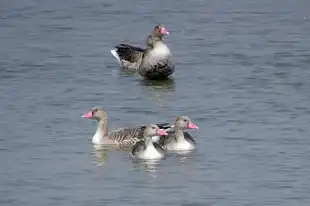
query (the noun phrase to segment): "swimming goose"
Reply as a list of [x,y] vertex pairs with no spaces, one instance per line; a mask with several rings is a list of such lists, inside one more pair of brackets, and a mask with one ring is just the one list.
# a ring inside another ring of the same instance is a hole
[[[135,143],[143,138],[143,133],[145,129],[145,125],[133,127],[134,128],[122,128],[108,132],[108,117],[107,113],[103,108],[97,107],[93,107],[85,114],[81,116],[84,118],[89,119],[93,119],[98,121],[98,126],[96,131],[92,139],[92,143],[94,144],[109,145],[121,145],[125,146],[126,145],[131,146],[135,144]],[[158,126],[165,129],[169,128],[168,123],[159,123]]]
[[153,124],[151,124],[147,126],[146,127],[143,134],[143,140],[140,141],[135,144],[132,149],[131,156],[132,158],[141,159],[161,159],[165,157],[165,152],[163,148],[157,143],[152,141],[152,137],[158,135],[160,136],[168,134],[164,131],[166,130],[160,129],[157,125]]
[[123,68],[127,70],[138,70],[140,75],[148,79],[164,79],[173,74],[175,66],[172,59],[172,55],[169,49],[163,41],[163,37],[169,34],[168,30],[162,25],[156,25],[153,29],[152,33],[147,37],[146,44],[148,48],[144,49],[127,44],[118,44],[115,48],[111,50],[112,55],[115,57],[121,66]]
[[199,129],[197,125],[193,123],[189,117],[187,116],[181,116],[176,119],[176,120],[173,126],[169,131],[167,130],[168,135],[160,137],[159,141],[158,142],[163,148],[169,151],[187,151],[194,150],[196,147],[196,142],[192,136],[187,132],[183,131],[186,129],[194,129],[198,130]]

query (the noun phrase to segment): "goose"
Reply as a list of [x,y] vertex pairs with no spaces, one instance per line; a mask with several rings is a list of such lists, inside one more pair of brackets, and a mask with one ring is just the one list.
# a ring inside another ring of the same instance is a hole
[[190,118],[187,116],[181,116],[176,119],[176,120],[173,126],[167,130],[168,135],[164,136],[161,136],[158,141],[158,142],[165,150],[170,151],[190,151],[196,149],[196,142],[192,136],[187,132],[183,131],[186,129],[193,129],[198,130],[199,128],[196,124],[192,122]]
[[153,159],[151,160],[158,159],[163,159],[165,156],[165,152],[163,148],[157,143],[152,141],[152,137],[157,135],[161,136],[163,135],[167,135],[166,131],[162,129],[160,129],[157,125],[153,124],[148,124],[150,125],[147,125],[143,133],[143,140],[141,140],[135,144],[132,148],[131,154],[130,154],[132,158],[137,159],[145,159],[143,160],[150,159],[148,160]]
[[[110,131],[108,131],[108,115],[106,111],[101,107],[93,107],[86,113],[82,115],[83,118],[96,120],[98,123],[97,129],[92,139],[92,143],[94,144],[105,145],[113,145],[132,146],[137,142],[143,138],[143,133],[145,129],[145,125],[138,126],[130,128],[120,128],[116,130]],[[159,123],[158,126],[165,129],[170,130],[168,123]]]
[[164,36],[169,34],[169,31],[162,25],[156,25],[153,29],[152,33],[147,37],[146,44],[146,49],[142,48],[123,43],[116,46],[111,51],[112,55],[116,58],[122,68],[129,70],[138,71],[141,76],[147,79],[156,80],[160,79],[164,79],[173,74],[175,69],[175,65],[172,58],[172,55],[168,47],[163,41]]

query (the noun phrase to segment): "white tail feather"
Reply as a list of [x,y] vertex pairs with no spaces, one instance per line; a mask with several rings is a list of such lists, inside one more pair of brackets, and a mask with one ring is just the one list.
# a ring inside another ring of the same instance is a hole
[[112,55],[116,58],[119,63],[121,63],[121,61],[119,55],[117,54],[116,49],[112,49],[111,51]]

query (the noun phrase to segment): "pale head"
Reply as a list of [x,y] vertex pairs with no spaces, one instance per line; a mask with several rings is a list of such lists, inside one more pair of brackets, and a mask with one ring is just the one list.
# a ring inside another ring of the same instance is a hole
[[194,129],[198,130],[199,128],[196,124],[192,122],[190,118],[187,116],[181,116],[177,118],[175,122],[175,127],[182,130],[187,129]]
[[153,30],[153,35],[158,37],[161,38],[166,35],[169,35],[169,31],[163,26],[165,25],[158,24],[160,25],[156,25]]
[[106,112],[105,112],[103,108],[98,107],[94,107],[90,109],[86,114],[82,115],[83,118],[90,119],[94,119],[98,121],[103,120],[107,120],[108,117]]
[[150,125],[147,125],[144,131],[144,137],[149,137],[160,136],[167,135],[166,131],[163,131],[165,130],[159,128],[157,125],[153,124],[148,124]]

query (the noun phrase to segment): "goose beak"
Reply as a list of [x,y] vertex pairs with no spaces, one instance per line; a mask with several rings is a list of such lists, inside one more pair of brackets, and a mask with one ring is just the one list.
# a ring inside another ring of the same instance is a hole
[[157,132],[158,135],[160,136],[167,135],[167,132],[165,130],[161,129],[160,128]]
[[160,33],[161,31],[161,34],[165,35],[169,35],[169,32],[166,28],[162,27]]
[[82,117],[87,119],[91,119],[93,116],[93,115],[92,111],[90,111],[85,114],[80,117]]
[[190,122],[188,126],[189,129],[194,129],[199,130],[199,127],[195,124],[192,122]]

